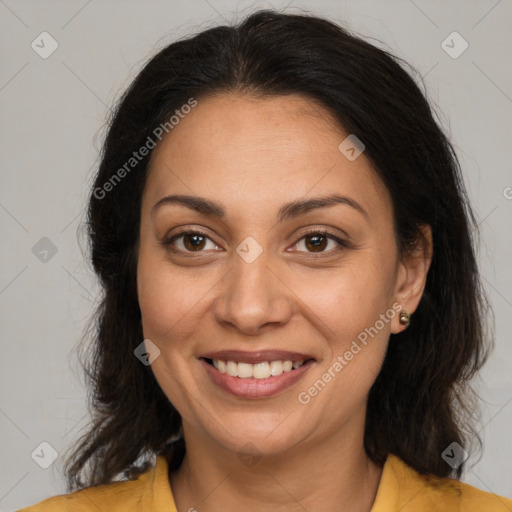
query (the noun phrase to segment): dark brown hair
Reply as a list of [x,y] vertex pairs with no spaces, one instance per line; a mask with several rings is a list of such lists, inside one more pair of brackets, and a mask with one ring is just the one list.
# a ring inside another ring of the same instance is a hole
[[468,383],[486,359],[491,345],[484,328],[486,300],[481,289],[474,252],[476,225],[466,194],[456,154],[439,125],[424,94],[398,58],[325,19],[307,14],[285,14],[268,9],[254,13],[235,26],[217,26],[166,46],[148,61],[118,102],[110,120],[98,170],[89,200],[87,225],[93,266],[102,283],[103,295],[94,319],[90,353],[84,366],[88,380],[93,422],[74,448],[66,467],[69,490],[113,481],[121,475],[130,479],[146,470],[154,454],[170,454],[172,468],[180,466],[185,450],[183,440],[168,442],[181,429],[181,417],[160,388],[150,368],[134,357],[134,349],[144,340],[136,291],[136,266],[142,192],[151,151],[119,182],[111,180],[139,148],[155,137],[155,130],[193,97],[197,100],[226,91],[262,98],[296,93],[324,106],[350,134],[354,134],[365,144],[365,154],[390,192],[393,204],[396,241],[403,255],[418,241],[422,224],[432,226],[434,253],[422,299],[407,331],[391,337],[383,366],[369,393],[364,441],[366,452],[373,461],[381,465],[392,452],[421,473],[441,476],[462,475],[464,464],[453,471],[440,454],[454,441],[467,448],[470,440],[479,439],[472,425],[475,415],[475,394]]

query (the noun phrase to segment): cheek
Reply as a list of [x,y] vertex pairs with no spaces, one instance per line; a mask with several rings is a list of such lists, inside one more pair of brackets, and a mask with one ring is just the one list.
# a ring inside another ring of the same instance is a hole
[[364,407],[369,391],[380,371],[387,349],[392,319],[396,316],[397,312],[391,307],[387,293],[388,287],[385,279],[379,279],[378,272],[354,272],[341,273],[327,282],[316,295],[309,295],[308,306],[314,314],[317,330],[322,330],[327,341],[325,355],[316,373],[305,381],[297,398],[300,404],[311,406],[311,417],[322,418],[329,417],[328,424],[335,428],[354,411]]
[[340,340],[344,343],[349,339],[357,336],[362,330],[375,324],[382,314],[391,309],[390,316],[395,311],[391,308],[393,293],[393,276],[392,265],[384,261],[378,262],[374,259],[357,255],[357,260],[331,273],[318,274],[314,280],[314,287],[309,279],[304,280],[296,279],[294,287],[294,292],[314,313],[317,318],[317,323],[323,324],[328,338]]
[[142,316],[142,325],[144,338],[149,339],[159,347],[161,354],[151,363],[151,369],[161,389],[176,409],[183,415],[188,415],[192,398],[187,396],[187,387],[184,383],[189,382],[190,376],[185,363],[190,356],[188,339],[193,332],[195,323],[191,318],[194,311],[194,303],[199,302],[200,296],[196,298],[193,292],[194,286],[184,288],[184,284],[176,272],[170,272],[168,262],[162,260],[157,251],[142,247],[139,253],[137,273],[138,298]]
[[319,394],[324,384],[329,390],[316,400],[318,406],[326,405],[333,400],[339,402],[340,411],[345,411],[363,402],[379,372],[386,353],[392,320],[398,312],[392,308],[393,280],[393,261],[378,257],[373,253],[368,252],[364,254],[359,253],[346,267],[317,280],[314,288],[303,286],[298,288],[297,295],[302,296],[307,307],[303,311],[303,315],[308,315],[307,310],[312,321],[323,334],[327,342],[325,356],[320,369],[321,375],[317,387],[314,379],[309,384],[314,388],[303,389],[306,393],[305,399]]
[[145,337],[153,338],[163,343],[169,338],[181,339],[187,335],[193,326],[195,313],[200,307],[200,301],[203,293],[201,286],[184,278],[180,273],[171,271],[169,264],[159,256],[158,251],[140,249],[137,272],[138,298],[142,316],[142,323]]

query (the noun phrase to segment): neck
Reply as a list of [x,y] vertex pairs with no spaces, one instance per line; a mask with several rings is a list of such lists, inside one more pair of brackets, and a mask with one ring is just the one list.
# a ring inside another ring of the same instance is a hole
[[314,512],[370,512],[376,496],[382,469],[369,460],[364,450],[362,439],[355,439],[342,429],[327,439],[301,442],[298,446],[283,453],[250,459],[239,457],[223,447],[212,446],[211,439],[194,434],[188,436],[184,428],[187,452],[181,466],[170,475],[170,484],[178,511],[196,510],[200,512],[224,512],[255,511],[282,512],[292,510]]

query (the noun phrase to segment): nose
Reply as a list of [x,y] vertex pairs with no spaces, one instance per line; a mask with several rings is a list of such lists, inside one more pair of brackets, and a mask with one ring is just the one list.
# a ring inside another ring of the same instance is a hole
[[293,294],[286,284],[279,275],[279,272],[271,268],[269,259],[264,251],[256,260],[249,263],[237,254],[233,255],[233,264],[230,271],[219,284],[219,294],[213,305],[215,317],[219,323],[249,335],[258,335],[265,329],[272,325],[276,327],[286,324],[290,319],[293,313]]

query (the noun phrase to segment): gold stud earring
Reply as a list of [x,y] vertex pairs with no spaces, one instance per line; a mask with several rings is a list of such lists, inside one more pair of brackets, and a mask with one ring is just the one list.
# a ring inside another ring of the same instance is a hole
[[399,320],[402,325],[405,325],[406,328],[409,327],[410,321],[410,314],[405,311],[402,310],[400,313]]

